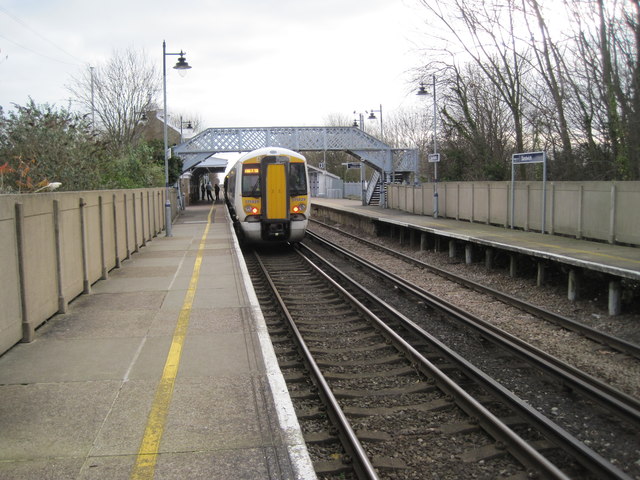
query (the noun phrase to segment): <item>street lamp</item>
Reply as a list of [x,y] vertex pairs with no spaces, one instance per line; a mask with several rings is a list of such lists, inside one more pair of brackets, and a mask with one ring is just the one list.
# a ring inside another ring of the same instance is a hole
[[183,143],[183,127],[184,127],[188,130],[193,130],[192,122],[190,121],[183,121],[181,115],[180,120],[180,143]]
[[169,172],[168,165],[169,157],[168,142],[167,119],[167,106],[166,83],[166,56],[171,55],[179,55],[178,61],[173,68],[178,70],[181,74],[192,67],[186,62],[185,57],[186,53],[182,51],[179,53],[166,53],[166,42],[163,40],[163,117],[164,150],[165,154],[165,182],[166,194],[165,209],[166,237],[172,237],[171,220],[171,206],[170,197]]
[[[434,210],[433,214],[433,218],[438,218],[438,192],[437,185],[438,181],[437,172],[437,165],[439,161],[439,155],[437,152],[437,111],[436,88],[436,84],[435,73],[432,77],[433,101],[433,154],[429,156],[429,162],[434,164],[434,191],[433,206]],[[421,82],[417,95],[422,96],[427,95],[428,93],[423,82]]]
[[[354,127],[358,127],[364,131],[364,114],[362,113],[358,113],[354,110],[353,114],[354,114],[354,122],[352,126]],[[358,117],[359,117],[359,123],[358,121]],[[355,117],[357,115],[359,116]]]
[[382,141],[383,135],[383,129],[382,110],[382,106],[380,103],[380,107],[379,110],[371,110],[368,118],[370,120],[376,120],[377,118],[375,114],[375,113],[379,113],[380,115],[380,138]]

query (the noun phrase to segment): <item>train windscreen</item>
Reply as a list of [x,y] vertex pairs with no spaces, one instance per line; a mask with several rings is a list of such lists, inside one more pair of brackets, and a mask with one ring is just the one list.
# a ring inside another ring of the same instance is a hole
[[242,196],[247,197],[261,197],[260,176],[260,169],[259,165],[245,165],[243,172],[242,183]]

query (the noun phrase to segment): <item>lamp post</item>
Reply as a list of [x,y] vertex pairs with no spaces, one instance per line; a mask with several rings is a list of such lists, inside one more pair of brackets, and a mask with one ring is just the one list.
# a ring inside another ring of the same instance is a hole
[[[439,161],[439,155],[437,152],[437,110],[436,87],[435,73],[432,77],[433,101],[433,154],[429,156],[429,162],[434,164],[434,180],[433,217],[438,219],[438,213],[439,209],[438,202],[438,190],[437,185],[438,181],[437,170],[437,165]],[[417,95],[422,96],[428,94],[424,84],[421,81]]]
[[[366,205],[366,199],[365,176],[365,166],[363,161],[361,159],[360,164],[360,172],[361,192],[361,196],[362,206]],[[358,128],[358,125],[363,132],[365,131],[364,124],[364,113],[358,113],[354,109],[354,116],[359,114],[359,126],[358,124],[358,120],[354,118],[353,126]]]
[[377,118],[375,114],[375,113],[379,113],[380,115],[380,138],[382,141],[383,135],[383,129],[382,110],[382,106],[380,103],[380,107],[379,110],[371,110],[368,119],[371,120],[376,120]]
[[173,68],[181,71],[185,71],[192,68],[185,60],[185,52],[181,51],[178,53],[170,53],[166,52],[166,42],[163,40],[163,130],[164,142],[165,164],[165,184],[166,192],[165,211],[166,233],[166,237],[171,237],[172,233],[170,192],[168,163],[169,159],[167,120],[167,105],[166,82],[166,56],[171,55],[179,55],[178,61]]

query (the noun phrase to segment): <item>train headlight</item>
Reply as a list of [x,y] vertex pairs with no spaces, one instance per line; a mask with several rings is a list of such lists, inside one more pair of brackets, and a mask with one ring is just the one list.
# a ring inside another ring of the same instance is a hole
[[255,206],[250,205],[246,205],[244,208],[245,213],[254,215],[259,213],[259,208]]
[[306,205],[304,204],[299,204],[294,206],[293,205],[292,212],[295,213],[300,213],[305,211],[306,209]]

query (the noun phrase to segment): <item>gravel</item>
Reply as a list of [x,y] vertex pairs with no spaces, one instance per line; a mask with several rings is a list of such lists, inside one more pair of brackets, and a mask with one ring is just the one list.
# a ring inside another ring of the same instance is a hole
[[[366,256],[384,268],[457,305],[512,334],[606,382],[629,395],[640,398],[640,360],[614,351],[582,336],[551,324],[514,309],[496,300],[488,299],[486,295],[458,287],[434,274],[410,268],[402,260],[384,255],[371,255],[370,249],[359,242],[317,225],[313,225],[310,229],[358,254]],[[559,276],[549,275],[550,283],[542,287],[536,287],[535,275],[511,278],[507,269],[488,269],[482,264],[477,263],[469,265],[458,259],[451,259],[446,252],[421,251],[404,248],[388,238],[372,237],[344,226],[337,226],[344,230],[396,250],[430,264],[512,295],[534,304],[633,342],[640,343],[640,315],[636,310],[614,317],[608,316],[606,309],[606,283],[602,282],[602,293],[595,288],[584,289],[590,295],[576,301],[569,301],[566,297],[566,285]]]

